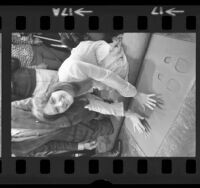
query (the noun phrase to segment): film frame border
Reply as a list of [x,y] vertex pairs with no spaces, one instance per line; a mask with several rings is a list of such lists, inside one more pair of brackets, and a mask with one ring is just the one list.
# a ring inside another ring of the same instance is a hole
[[[176,181],[190,183],[190,176],[198,182],[199,168],[199,158],[198,158],[200,151],[197,146],[200,144],[200,140],[198,134],[198,128],[196,125],[196,157],[157,157],[153,158],[149,157],[108,158],[27,158],[17,157],[12,159],[10,152],[11,146],[10,139],[10,118],[8,115],[10,111],[10,101],[7,97],[10,90],[7,84],[10,83],[10,67],[2,63],[2,100],[2,157],[0,163],[0,178],[5,182],[9,182],[9,177],[5,177],[6,175],[12,177],[18,182],[17,178],[23,180],[24,176],[28,179],[27,183],[32,181],[30,178],[36,174],[36,179],[41,183],[43,177],[54,178],[65,178],[65,183],[72,183],[76,180],[73,176],[80,179],[82,183],[90,183],[96,180],[103,179],[108,180],[112,183],[144,183],[144,178],[147,178],[146,182],[155,182],[156,177],[162,178],[159,181],[163,182],[173,177],[178,178],[171,180],[172,183]],[[9,14],[0,11],[0,31],[2,34],[2,44],[3,48],[2,55],[2,62],[10,59],[11,44],[10,39],[12,32],[31,32],[35,31],[40,32],[73,31],[80,31],[99,32],[117,31],[130,32],[197,32],[197,52],[199,49],[200,36],[199,32],[200,18],[198,14],[191,11],[191,14],[174,17],[169,16],[155,17],[148,14],[134,14],[126,13],[123,16],[123,9],[119,14],[114,12],[114,16],[109,14],[102,16],[106,20],[103,24],[101,15],[89,16],[85,20],[75,17],[56,18],[51,15],[49,11],[53,6],[44,8],[46,13],[39,11],[39,15],[33,17],[27,12],[28,16],[21,12],[17,11],[19,15],[14,12],[11,19]],[[89,175],[88,180],[85,180],[82,174]],[[67,22],[74,27],[66,28]],[[200,58],[197,53],[196,63]],[[109,27],[103,29],[102,24]],[[195,82],[198,86],[198,77]],[[153,174],[155,178],[149,179]],[[100,24],[94,25],[96,21]],[[198,122],[198,115],[195,120]],[[104,168],[109,166],[109,170]],[[5,9],[11,9],[6,6]],[[198,113],[198,104],[196,108]],[[197,87],[196,93],[199,92]],[[8,122],[9,126],[5,127]],[[135,176],[135,180],[131,179]],[[132,18],[131,23],[129,18]],[[53,180],[48,180],[53,183]],[[182,180],[183,177],[187,179]],[[57,27],[54,27],[55,23]],[[136,7],[131,8],[136,9]]]

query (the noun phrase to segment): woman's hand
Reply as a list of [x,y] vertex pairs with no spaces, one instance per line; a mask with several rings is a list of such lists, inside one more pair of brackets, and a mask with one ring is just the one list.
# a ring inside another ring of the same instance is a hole
[[151,110],[155,110],[154,109],[156,106],[157,101],[151,97],[157,96],[154,94],[148,94],[140,93],[138,92],[136,96],[135,97],[135,98],[137,101],[145,111],[145,106],[151,109]]
[[145,120],[143,119],[145,118],[136,113],[130,111],[126,111],[128,112],[125,112],[125,117],[129,118],[131,121],[133,125],[134,131],[135,132],[136,132],[136,128],[139,133],[144,133],[145,131],[145,127],[142,125],[141,120]]
[[97,146],[97,142],[96,141],[92,141],[90,142],[83,142],[78,144],[78,150],[92,150],[96,148]]

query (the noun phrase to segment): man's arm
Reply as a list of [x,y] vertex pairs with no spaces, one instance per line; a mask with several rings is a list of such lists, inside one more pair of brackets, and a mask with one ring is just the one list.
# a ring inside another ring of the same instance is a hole
[[122,96],[127,97],[135,97],[137,93],[137,91],[135,87],[128,82],[123,79],[119,76],[111,71],[100,67],[98,66],[83,62],[79,61],[77,62],[75,62],[77,67],[76,68],[78,69],[88,77],[101,82],[106,85],[118,91]]
[[90,110],[103,114],[108,115],[119,116],[121,116],[119,117],[124,116],[124,106],[122,102],[116,103],[110,103],[112,104],[102,101],[104,100],[101,100],[94,96],[90,94],[88,94],[87,97],[89,101],[89,104],[84,107]]

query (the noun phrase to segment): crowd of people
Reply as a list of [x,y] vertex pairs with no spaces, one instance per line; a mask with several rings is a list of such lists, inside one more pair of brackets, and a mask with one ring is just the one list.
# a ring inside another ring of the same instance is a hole
[[98,143],[98,139],[102,136],[107,136],[112,134],[115,128],[111,121],[110,116],[130,118],[135,130],[139,133],[146,133],[150,131],[150,127],[146,119],[137,113],[125,110],[123,102],[119,102],[119,97],[131,97],[135,99],[142,108],[148,108],[152,110],[156,107],[160,107],[162,101],[157,99],[155,94],[146,94],[138,92],[132,84],[128,82],[129,66],[124,50],[122,40],[123,34],[114,33],[110,34],[100,33],[67,33],[43,34],[39,33],[33,34],[13,33],[12,38],[11,68],[12,74],[11,82],[12,96],[12,156],[57,156],[61,155],[68,156],[120,156],[120,151],[121,141],[118,140],[112,151],[102,153],[97,151]]

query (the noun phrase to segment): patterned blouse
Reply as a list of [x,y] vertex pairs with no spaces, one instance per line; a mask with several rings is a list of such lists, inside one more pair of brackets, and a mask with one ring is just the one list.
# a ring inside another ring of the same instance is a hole
[[12,57],[18,58],[20,60],[22,68],[23,67],[30,67],[33,59],[34,54],[33,51],[31,44],[34,42],[28,37],[21,37],[14,35],[12,37],[12,42],[11,51]]

